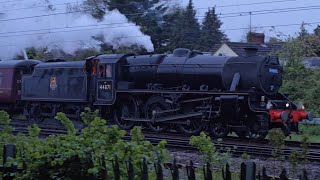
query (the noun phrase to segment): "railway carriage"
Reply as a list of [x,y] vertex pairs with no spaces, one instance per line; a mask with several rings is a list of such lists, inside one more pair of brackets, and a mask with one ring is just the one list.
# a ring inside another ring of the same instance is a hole
[[[11,83],[9,92],[15,95],[5,98],[1,93],[7,86],[0,84],[0,99],[1,104],[11,103],[11,109],[19,110],[30,119],[53,118],[57,112],[62,111],[69,117],[80,120],[80,113],[86,107],[100,110],[101,116],[108,118],[113,117],[114,121],[123,129],[129,129],[136,125],[143,125],[158,133],[171,129],[178,130],[188,135],[197,134],[201,131],[209,131],[216,137],[225,137],[229,132],[234,131],[241,137],[249,136],[254,139],[263,139],[271,128],[282,128],[287,135],[293,130],[298,130],[298,122],[304,119],[313,119],[312,114],[303,110],[302,106],[297,106],[286,97],[278,91],[282,84],[282,68],[276,58],[253,55],[254,48],[247,48],[248,56],[244,57],[228,57],[207,55],[200,52],[181,48],[176,50],[170,55],[160,54],[150,55],[114,54],[93,56],[81,61],[69,62],[59,60],[42,63],[38,61],[29,60],[0,62],[0,79],[9,79],[13,82],[20,80],[21,85],[14,87]],[[14,64],[9,72],[17,72],[14,76],[8,72],[4,77],[2,73],[9,71],[5,69],[6,64]],[[22,71],[12,69],[17,69],[22,65]]]
[[34,66],[42,62],[35,60],[22,61],[18,60],[10,60],[8,61],[0,61],[0,108],[12,113],[21,111],[21,107],[23,110],[23,104],[20,103],[21,97],[21,93],[22,77],[25,75],[31,74],[33,71]]

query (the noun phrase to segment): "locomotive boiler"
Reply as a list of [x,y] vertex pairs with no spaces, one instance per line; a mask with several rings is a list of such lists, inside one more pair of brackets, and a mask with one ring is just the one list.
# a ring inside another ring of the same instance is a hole
[[[0,82],[0,105],[11,113],[21,113],[29,119],[38,120],[45,118],[53,118],[58,111],[65,112],[67,116],[76,120],[80,120],[80,113],[87,107],[100,110],[100,115],[108,119],[112,118],[122,129],[129,129],[136,125],[142,125],[157,133],[169,130],[177,130],[189,135],[196,134],[202,131],[211,132],[214,137],[224,137],[230,132],[234,131],[241,137],[249,137],[255,139],[263,139],[271,128],[281,128],[287,134],[294,130],[298,130],[298,123],[303,119],[312,119],[312,114],[303,110],[302,106],[297,106],[286,97],[278,91],[282,83],[282,69],[277,58],[254,55],[254,48],[247,48],[247,57],[229,57],[208,55],[201,52],[180,48],[169,55],[165,54],[143,55],[121,54],[110,54],[94,56],[75,62],[57,61],[43,62],[31,60],[0,61],[0,78],[12,83],[11,84]],[[9,90],[10,97],[1,94]]]
[[[204,55],[201,52],[182,49],[176,49],[172,55],[167,56],[161,55],[145,57],[136,57],[128,58],[129,70],[128,78],[129,76],[136,82],[143,82],[142,86],[147,82],[159,83],[167,87],[172,87],[176,85],[187,85],[190,89],[201,90],[200,86],[205,89],[213,89],[225,91],[235,91],[236,89],[242,91],[248,91],[254,88],[268,95],[272,95],[277,93],[282,84],[282,68],[277,59],[259,56],[235,57]],[[248,48],[247,51],[255,51]]]

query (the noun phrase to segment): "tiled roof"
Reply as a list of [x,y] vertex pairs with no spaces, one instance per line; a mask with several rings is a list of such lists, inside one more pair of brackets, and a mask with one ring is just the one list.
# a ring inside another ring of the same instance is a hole
[[281,48],[283,44],[281,43],[275,43],[257,44],[250,43],[236,42],[224,42],[226,43],[218,44],[214,45],[213,52],[215,52],[220,48],[222,44],[225,44],[229,46],[237,55],[241,56],[245,56],[246,54],[244,48],[253,47],[257,48],[258,50],[257,54],[260,55],[273,55],[278,52]]

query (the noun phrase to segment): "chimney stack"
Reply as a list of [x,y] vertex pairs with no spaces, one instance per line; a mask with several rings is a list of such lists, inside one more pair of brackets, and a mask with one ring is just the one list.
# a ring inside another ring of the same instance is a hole
[[247,41],[250,43],[260,44],[264,44],[264,41],[265,37],[264,33],[249,32],[247,36]]

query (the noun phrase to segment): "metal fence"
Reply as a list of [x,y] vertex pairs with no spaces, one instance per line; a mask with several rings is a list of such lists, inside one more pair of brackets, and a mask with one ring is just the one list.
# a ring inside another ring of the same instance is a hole
[[[173,162],[165,163],[164,164],[159,161],[152,165],[155,173],[155,180],[161,180],[168,179],[177,180],[181,179],[196,180],[197,178],[197,173],[200,173],[202,177],[201,179],[208,180],[214,180],[213,171],[210,163],[206,163],[205,165],[201,166],[195,166],[191,160],[189,164],[178,164],[174,158]],[[277,177],[267,175],[266,168],[263,167],[262,172],[257,172],[255,163],[251,161],[247,161],[242,163],[240,168],[240,173],[232,173],[228,164],[220,170],[214,171],[216,172],[221,173],[221,179],[226,180],[232,180],[232,177],[238,176],[240,180],[256,180],[254,179],[265,180],[274,179],[287,180],[289,179],[286,170],[287,169],[283,169],[280,175]],[[134,167],[131,160],[130,160],[125,163],[126,169],[126,179],[130,180],[134,180],[135,174],[138,173],[141,175],[141,180],[148,180],[150,176],[150,164],[146,163],[146,159],[143,159],[141,164],[143,164],[139,168],[139,172],[134,172]],[[112,162],[112,166],[113,176],[109,177],[107,168],[104,168],[103,172],[101,172],[101,176],[99,179],[105,180],[109,180],[113,179],[116,180],[125,179],[121,176],[120,163],[116,157]],[[17,168],[17,166],[12,165],[11,167],[0,166],[0,174],[2,171],[2,180],[13,180],[16,172],[21,172],[24,170]],[[4,145],[3,150],[3,165],[5,165],[8,158],[16,158],[16,147],[13,145]],[[302,170],[300,177],[300,180],[308,180],[308,178],[306,170]],[[72,179],[83,179],[76,175]],[[106,167],[105,161],[102,161],[102,166]],[[181,171],[183,170],[186,172],[182,176]],[[89,179],[95,179],[94,177]],[[170,174],[164,172],[166,171]]]

